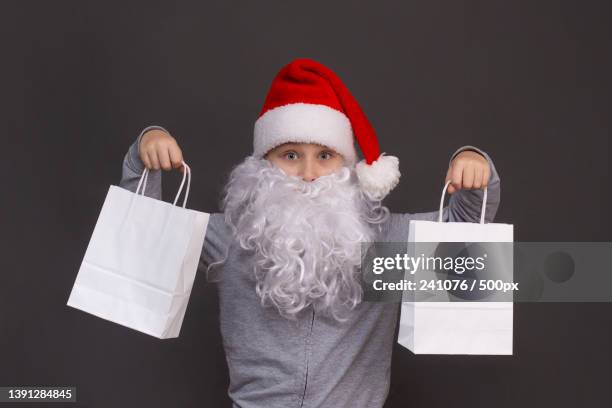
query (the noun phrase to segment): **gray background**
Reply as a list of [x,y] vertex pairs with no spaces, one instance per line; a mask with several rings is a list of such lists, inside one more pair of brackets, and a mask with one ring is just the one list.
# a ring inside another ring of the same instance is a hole
[[[0,385],[77,385],[78,407],[227,407],[227,371],[219,334],[215,288],[198,276],[179,340],[161,341],[69,308],[65,304],[109,185],[119,183],[122,157],[143,126],[156,123],[167,127],[179,141],[195,176],[189,206],[204,211],[217,211],[220,190],[229,169],[252,150],[252,127],[275,72],[294,57],[316,58],[338,73],[362,105],[378,133],[383,151],[401,157],[402,183],[385,202],[395,213],[436,210],[451,152],[470,143],[490,153],[502,178],[502,202],[496,221],[515,224],[516,241],[610,241],[611,214],[610,173],[611,83],[610,10],[605,1],[428,1],[412,2],[354,1],[300,2],[278,1],[227,1],[179,3],[155,1],[107,2],[64,1],[4,2],[0,16],[2,34],[2,116],[1,205],[3,239],[0,275]],[[395,349],[388,407],[465,407],[608,406],[610,379],[611,304],[516,304],[514,357],[415,356],[398,345]],[[173,197],[180,177],[164,173],[165,199]]]

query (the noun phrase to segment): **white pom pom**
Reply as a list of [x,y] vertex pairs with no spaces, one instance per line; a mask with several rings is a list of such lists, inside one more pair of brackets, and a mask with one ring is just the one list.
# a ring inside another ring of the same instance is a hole
[[385,156],[383,152],[376,161],[369,165],[363,160],[357,163],[355,167],[356,173],[362,190],[372,199],[381,200],[399,183],[400,176],[399,165],[399,159],[394,156]]

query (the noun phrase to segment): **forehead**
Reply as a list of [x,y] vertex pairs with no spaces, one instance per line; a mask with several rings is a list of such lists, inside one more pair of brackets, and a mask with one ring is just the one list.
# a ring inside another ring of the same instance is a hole
[[280,145],[271,150],[289,149],[304,150],[320,150],[322,149],[334,151],[335,150],[325,145],[314,143],[303,143],[289,142]]

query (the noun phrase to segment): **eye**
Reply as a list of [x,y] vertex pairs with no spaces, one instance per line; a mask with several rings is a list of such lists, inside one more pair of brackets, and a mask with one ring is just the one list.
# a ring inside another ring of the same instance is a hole
[[294,151],[288,151],[283,154],[283,157],[287,158],[289,160],[293,160],[297,159],[298,154]]
[[320,153],[320,158],[325,159],[323,160],[328,160],[332,158],[334,154],[329,151],[324,151]]

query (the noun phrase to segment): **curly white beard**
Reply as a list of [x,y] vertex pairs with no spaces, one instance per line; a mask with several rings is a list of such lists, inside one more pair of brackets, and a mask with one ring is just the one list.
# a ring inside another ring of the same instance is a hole
[[300,178],[288,176],[280,169],[267,160],[250,156],[233,169],[224,190],[222,205],[226,221],[231,227],[241,248],[254,251],[254,272],[256,279],[256,291],[263,305],[271,303],[277,307],[281,315],[293,319],[297,313],[312,304],[316,311],[326,313],[341,321],[346,319],[346,314],[362,301],[362,290],[358,275],[362,259],[361,242],[373,242],[377,234],[373,224],[380,224],[388,218],[390,212],[378,201],[372,201],[363,194],[359,188],[353,168],[342,167],[333,173],[310,182],[304,181]]

